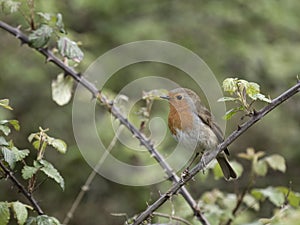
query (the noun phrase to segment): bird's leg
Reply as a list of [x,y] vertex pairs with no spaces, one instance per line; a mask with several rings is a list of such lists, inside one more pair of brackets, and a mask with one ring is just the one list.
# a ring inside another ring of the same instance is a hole
[[189,174],[189,169],[192,164],[193,164],[196,159],[200,154],[201,153],[197,152],[196,153],[194,157],[187,167],[182,173],[181,177],[184,178]]

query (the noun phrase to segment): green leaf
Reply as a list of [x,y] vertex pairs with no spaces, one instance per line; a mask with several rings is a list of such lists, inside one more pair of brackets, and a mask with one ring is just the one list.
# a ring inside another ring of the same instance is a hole
[[3,157],[4,155],[4,160],[8,163],[11,169],[13,169],[15,167],[16,159],[15,155],[10,149],[6,147],[2,147],[1,149],[2,151]]
[[17,219],[19,225],[23,225],[25,223],[28,216],[28,212],[27,211],[26,206],[18,201],[12,203],[12,208],[14,212],[15,216]]
[[10,14],[18,11],[21,4],[21,3],[16,1],[10,0],[3,0],[5,1],[0,1],[1,7],[3,11],[4,12]]
[[62,73],[58,75],[56,80],[52,81],[52,98],[57,104],[61,106],[67,104],[70,100],[72,96],[72,91],[74,80],[69,76],[65,77]]
[[258,99],[265,102],[270,103],[271,103],[271,99],[264,97],[266,96],[260,93],[257,94],[252,96],[252,99],[256,100],[257,99]]
[[40,215],[42,216],[37,216],[35,222],[36,220],[36,224],[39,225],[61,225],[59,221],[56,218],[45,215]]
[[1,137],[0,135],[0,146],[9,146],[9,144],[2,135]]
[[53,14],[49,13],[38,12],[37,15],[38,15],[46,21],[48,22],[54,17]]
[[0,223],[1,225],[5,225],[8,224],[9,218],[10,220],[9,206],[7,202],[0,202]]
[[59,12],[56,16],[56,24],[55,24],[58,29],[61,33],[66,33],[64,29],[64,25],[62,17],[62,14],[60,13]]
[[282,171],[280,172],[285,172],[286,170],[286,165],[284,157],[281,156],[277,154],[273,154],[273,155],[266,157],[264,159],[272,169]]
[[2,131],[6,136],[10,134],[11,130],[8,126],[4,125],[1,125],[0,123],[0,131]]
[[43,24],[41,27],[34,31],[29,35],[29,39],[31,46],[35,47],[36,48],[40,48],[46,45],[48,42],[53,32],[53,30],[50,26]]
[[9,104],[9,99],[1,99],[0,102],[0,106],[10,110],[12,110],[14,109],[10,107]]
[[31,143],[34,138],[37,139],[38,139],[38,133],[31,133],[28,137],[28,141]]
[[221,102],[235,101],[239,99],[238,98],[230,97],[223,97],[221,98],[220,98],[216,101]]
[[24,180],[29,179],[37,172],[39,168],[37,167],[33,167],[25,165],[22,170],[22,176]]
[[[269,188],[261,189],[253,189],[251,193],[255,198],[259,200],[263,199],[262,196],[265,198],[268,198],[275,206],[279,207],[283,205],[285,200],[285,197],[283,193],[279,190],[273,187],[267,187]],[[258,196],[260,197],[258,198],[257,198]],[[260,196],[258,195],[260,194]]]
[[236,78],[228,78],[224,80],[223,83],[223,88],[225,92],[229,92],[230,94],[234,93],[237,89],[237,83],[238,79]]
[[243,110],[243,108],[241,105],[240,107],[236,107],[232,109],[231,109],[228,111],[226,113],[223,117],[223,119],[227,120],[232,119],[230,118],[238,112]]
[[26,149],[24,150],[20,150],[15,147],[12,147],[11,150],[14,154],[15,155],[15,159],[16,161],[20,161],[27,157],[29,155],[30,151]]
[[255,210],[255,211],[259,211],[260,207],[259,203],[252,195],[248,194],[246,194],[243,199],[243,202],[249,207]]
[[300,193],[291,191],[289,188],[285,187],[282,187],[280,186],[275,188],[280,191],[287,197],[288,201],[291,206],[296,208],[300,206]]
[[80,48],[78,47],[77,43],[71,40],[66,37],[61,37],[58,41],[58,49],[61,55],[78,63],[83,60],[84,55]]
[[29,217],[26,222],[26,225],[36,225],[36,218],[34,217]]
[[253,82],[248,82],[248,84],[246,90],[247,95],[251,98],[255,100],[257,100],[252,97],[260,93],[260,87],[257,83]]
[[44,166],[41,169],[47,176],[55,180],[61,187],[64,191],[64,180],[60,174],[53,165],[49,162],[45,160],[40,160],[39,163]]
[[260,176],[264,176],[266,175],[268,170],[267,163],[263,160],[258,160],[253,167],[255,173]]
[[[1,120],[0,123],[0,127],[2,125],[9,124],[13,126],[15,130],[19,131],[20,127],[19,122],[16,120]],[[9,132],[10,134],[10,129]]]
[[66,144],[63,140],[59,139],[54,139],[53,137],[53,140],[49,141],[49,144],[53,147],[59,152],[63,154],[66,153],[67,149],[67,145]]
[[16,131],[19,131],[20,129],[19,121],[17,120],[8,120],[9,123],[13,126]]

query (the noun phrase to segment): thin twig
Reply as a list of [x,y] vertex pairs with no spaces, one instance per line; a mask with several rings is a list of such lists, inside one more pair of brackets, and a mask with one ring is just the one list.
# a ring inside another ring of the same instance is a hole
[[107,148],[105,153],[100,159],[95,167],[88,177],[85,183],[82,187],[80,192],[77,196],[70,209],[65,218],[63,222],[64,225],[67,225],[69,222],[73,217],[75,211],[79,205],[83,198],[85,193],[89,190],[90,186],[94,179],[98,171],[107,157],[108,156],[115,145],[121,132],[123,128],[123,126],[120,126],[117,130],[115,135],[111,142]]
[[0,159],[0,166],[5,173],[18,188],[22,193],[29,201],[33,207],[37,212],[39,215],[43,215],[44,213],[43,211],[31,193],[28,191],[26,189],[18,180],[13,174],[13,172],[8,169],[3,163]]
[[[169,179],[176,183],[180,182],[180,179],[165,160],[154,147],[150,140],[149,140],[133,125],[120,113],[119,109],[114,106],[112,102],[107,99],[96,87],[96,86],[89,81],[79,73],[72,68],[66,65],[47,48],[38,48],[34,49],[45,56],[47,61],[52,63],[63,70],[66,74],[71,76],[75,80],[83,86],[98,100],[105,106],[107,110],[125,126],[140,142],[149,152],[156,160],[164,170],[167,175]],[[197,219],[204,225],[209,225],[209,223],[200,210],[197,206],[196,202],[188,191],[185,187],[180,187],[180,192],[187,202],[193,211]],[[15,36],[20,40],[22,44],[28,44],[30,47],[30,43],[27,36],[22,33],[18,28],[15,28],[7,24],[0,20],[0,27]]]
[[253,115],[249,120],[239,127],[239,129],[233,132],[225,141],[220,144],[216,150],[208,153],[209,154],[204,154],[199,164],[194,167],[187,176],[186,176],[177,183],[176,183],[164,194],[151,205],[142,213],[137,217],[133,225],[138,225],[141,223],[156,210],[163,204],[173,195],[184,185],[191,179],[209,163],[222,151],[248,129],[267,114],[283,102],[294,95],[300,91],[300,81],[298,83],[286,91],[276,98],[272,100],[272,102]]
[[174,220],[176,220],[187,225],[192,225],[190,222],[180,217],[166,214],[165,213],[155,212],[152,214],[159,217],[168,218]]

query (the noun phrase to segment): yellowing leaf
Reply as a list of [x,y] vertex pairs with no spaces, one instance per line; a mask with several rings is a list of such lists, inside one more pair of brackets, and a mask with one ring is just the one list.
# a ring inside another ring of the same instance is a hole
[[18,201],[12,203],[12,208],[19,225],[23,225],[26,221],[28,216],[28,212],[27,211],[26,206]]
[[61,106],[67,104],[70,100],[72,96],[72,90],[74,81],[73,80],[70,76],[65,77],[62,73],[57,76],[57,79],[52,82],[52,98],[57,104]]
[[1,225],[5,225],[8,224],[9,218],[10,220],[9,206],[7,202],[0,202],[0,223]]
[[285,172],[286,170],[286,166],[285,159],[281,156],[277,154],[276,154],[269,156],[264,159],[272,169],[282,171],[280,172]]

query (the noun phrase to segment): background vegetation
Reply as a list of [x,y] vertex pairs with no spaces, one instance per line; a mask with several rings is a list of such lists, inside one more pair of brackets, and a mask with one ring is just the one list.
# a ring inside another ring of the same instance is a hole
[[[275,97],[293,84],[299,71],[300,45],[299,14],[300,2],[295,0],[287,1],[244,1],[236,0],[228,2],[212,1],[118,1],[81,0],[62,1],[36,1],[36,9],[43,12],[62,13],[65,25],[70,37],[74,40],[82,42],[81,48],[86,56],[77,69],[83,71],[100,55],[117,46],[132,41],[150,39],[164,40],[177,43],[197,53],[213,71],[221,83],[226,77],[237,77],[260,83],[265,94]],[[58,168],[65,180],[65,189],[63,193],[57,184],[47,181],[41,185],[35,195],[41,206],[47,210],[47,214],[54,216],[62,221],[91,170],[77,149],[72,130],[72,104],[59,108],[51,99],[51,82],[60,71],[52,65],[44,64],[44,59],[27,47],[20,48],[19,41],[4,31],[0,31],[0,98],[9,98],[14,109],[12,112],[0,110],[0,118],[13,118],[20,121],[21,131],[13,133],[14,143],[21,148],[31,148],[27,138],[30,133],[37,131],[39,126],[50,129],[49,134],[65,140],[68,145],[68,151],[64,157],[53,151],[47,152],[47,158]],[[257,179],[257,187],[276,186],[291,186],[294,191],[300,191],[299,168],[300,153],[299,148],[300,104],[298,95],[279,107],[230,146],[231,158],[236,159],[238,153],[244,152],[248,146],[263,151],[268,154],[279,153],[287,159],[287,173],[269,171],[268,176]],[[90,189],[77,210],[71,224],[120,224],[125,220],[110,213],[126,213],[130,216],[146,208],[146,202],[150,202],[158,196],[158,190],[165,190],[170,184],[166,182],[155,186],[139,187],[123,186],[97,176]],[[145,64],[131,66],[119,72],[106,84],[106,88],[116,93],[127,83],[137,78],[157,74],[194,89],[196,85],[182,73],[167,66],[150,63]],[[205,191],[217,188],[223,191],[234,192],[235,188],[246,186],[247,169],[239,184],[210,178],[203,183],[199,177],[188,186],[195,198],[199,198]],[[5,180],[0,180],[0,200],[13,201],[21,197]],[[2,11],[0,19],[14,26],[22,25],[23,30],[29,28],[21,14],[6,14]],[[235,129],[240,120],[237,115],[227,126],[227,134]],[[273,214],[267,202],[265,206],[259,213],[265,218]],[[166,117],[168,108],[158,109],[154,106],[154,112]],[[173,207],[169,204],[163,210],[170,213]],[[249,162],[238,159],[247,168]],[[135,160],[132,155],[128,155],[128,160]],[[178,202],[180,207],[186,203]]]

